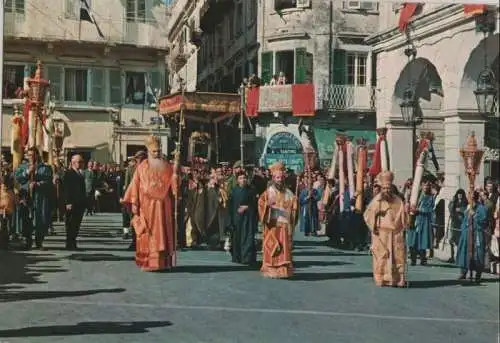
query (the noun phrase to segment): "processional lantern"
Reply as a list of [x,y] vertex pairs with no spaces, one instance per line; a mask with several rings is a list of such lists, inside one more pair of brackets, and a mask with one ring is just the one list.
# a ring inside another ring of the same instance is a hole
[[472,203],[472,195],[474,190],[476,175],[478,175],[480,167],[484,153],[484,150],[478,148],[476,137],[473,131],[467,138],[466,142],[464,146],[460,151],[460,154],[463,160],[465,169],[465,173],[468,179],[469,185],[469,203],[473,204]]
[[32,106],[36,106],[37,110],[41,109],[44,103],[46,95],[50,85],[49,81],[43,78],[43,72],[42,65],[41,61],[38,61],[36,71],[34,77],[27,80],[29,88],[28,89],[28,96]]
[[404,91],[402,100],[400,104],[401,111],[403,120],[407,125],[412,126],[417,120],[417,111],[419,103],[415,96],[413,89],[409,88]]

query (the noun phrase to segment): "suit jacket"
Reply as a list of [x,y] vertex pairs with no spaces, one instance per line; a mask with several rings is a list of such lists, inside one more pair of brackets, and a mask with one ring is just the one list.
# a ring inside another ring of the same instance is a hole
[[69,169],[65,174],[64,183],[64,195],[65,203],[75,206],[86,206],[87,198],[85,179],[84,173],[80,174],[73,169]]

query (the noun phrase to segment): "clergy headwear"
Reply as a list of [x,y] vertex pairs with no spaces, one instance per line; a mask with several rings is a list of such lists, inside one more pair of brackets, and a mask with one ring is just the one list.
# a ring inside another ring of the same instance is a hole
[[152,135],[146,139],[145,144],[148,150],[159,150],[161,147],[161,142],[159,137]]
[[393,185],[394,175],[391,171],[382,171],[378,176],[379,182],[381,186],[386,185]]
[[285,166],[281,161],[277,161],[279,162],[276,162],[272,165],[269,168],[272,174],[274,175],[280,173],[284,173],[285,171]]

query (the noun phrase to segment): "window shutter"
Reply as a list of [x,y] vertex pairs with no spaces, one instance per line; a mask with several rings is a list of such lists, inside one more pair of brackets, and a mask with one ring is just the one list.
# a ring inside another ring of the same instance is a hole
[[25,5],[24,0],[17,0],[15,1],[16,7],[16,13],[20,14],[24,14],[25,12]]
[[122,103],[122,74],[120,70],[109,70],[109,84],[110,90],[109,88],[110,96],[110,104],[115,105],[121,105]]
[[58,101],[62,100],[62,74],[63,70],[62,67],[52,66],[48,66],[47,69],[47,78],[50,82],[50,90],[53,97]]
[[77,11],[77,7],[75,1],[76,0],[65,0],[65,18],[72,19],[76,19],[77,17],[76,13]]
[[306,53],[305,68],[305,83],[313,83],[314,77],[313,79],[314,61],[313,54],[311,53]]
[[105,104],[105,93],[104,70],[95,68],[91,70],[91,100],[90,98],[92,104],[101,105]]
[[306,69],[307,49],[305,48],[296,48],[295,51],[295,58],[296,62],[295,69],[295,83],[299,84],[301,83],[305,83],[306,81]]
[[[274,67],[273,62],[273,52],[266,52],[261,54],[261,80],[263,84],[269,83],[273,75],[273,71]],[[237,82],[239,82],[238,79]]]
[[336,49],[334,50],[333,61],[333,77],[332,77],[334,85],[345,85],[346,81],[346,50]]
[[155,95],[156,97],[155,89],[163,91],[162,86],[163,82],[162,81],[162,75],[160,71],[156,70],[150,72],[150,77],[149,77],[151,89]]

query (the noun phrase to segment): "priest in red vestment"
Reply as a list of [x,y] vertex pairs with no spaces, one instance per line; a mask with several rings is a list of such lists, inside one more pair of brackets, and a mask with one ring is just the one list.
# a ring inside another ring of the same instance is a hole
[[136,264],[144,271],[158,271],[168,269],[175,266],[176,260],[176,246],[174,228],[173,202],[177,189],[177,177],[172,164],[162,158],[161,146],[159,137],[151,136],[146,141],[146,146],[148,150],[148,158],[137,166],[132,180],[123,198],[123,203],[130,205],[133,217],[131,221],[137,236],[136,251]]

